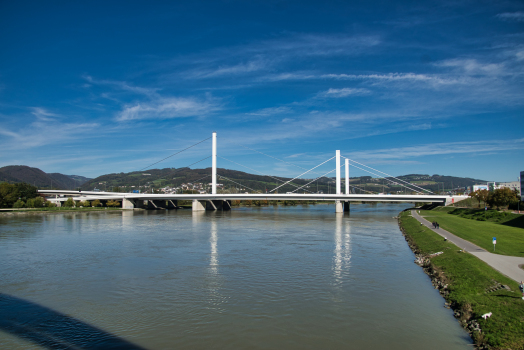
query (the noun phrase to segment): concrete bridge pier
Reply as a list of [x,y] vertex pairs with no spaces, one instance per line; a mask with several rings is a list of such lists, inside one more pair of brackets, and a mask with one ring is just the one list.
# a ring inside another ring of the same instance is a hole
[[122,201],[122,209],[133,209],[135,208],[135,204],[133,200],[128,200],[130,199],[123,198]]
[[339,200],[336,200],[335,203],[335,212],[338,213],[343,213],[344,211],[344,204],[346,203]]
[[192,203],[192,211],[202,211],[206,210],[206,201],[196,200],[195,198]]

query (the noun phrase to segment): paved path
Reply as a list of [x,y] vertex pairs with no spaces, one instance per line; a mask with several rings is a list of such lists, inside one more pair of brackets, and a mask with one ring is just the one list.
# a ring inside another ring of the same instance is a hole
[[508,256],[490,253],[484,249],[449,232],[441,228],[435,230],[430,222],[418,214],[417,210],[411,210],[412,216],[424,225],[436,233],[446,238],[451,242],[475,256],[506,276],[520,283],[520,281],[524,281],[524,270],[518,267],[519,264],[524,264],[524,257],[520,257]]

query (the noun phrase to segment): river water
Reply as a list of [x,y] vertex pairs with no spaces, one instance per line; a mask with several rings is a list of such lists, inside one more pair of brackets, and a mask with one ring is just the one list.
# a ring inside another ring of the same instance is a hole
[[398,228],[394,217],[408,204],[352,204],[350,214],[334,214],[334,205],[317,205],[285,207],[237,208],[229,212],[155,211],[93,212],[0,216],[0,349],[66,349],[70,348],[165,349],[471,349],[470,340],[420,267],[413,263],[414,257]]

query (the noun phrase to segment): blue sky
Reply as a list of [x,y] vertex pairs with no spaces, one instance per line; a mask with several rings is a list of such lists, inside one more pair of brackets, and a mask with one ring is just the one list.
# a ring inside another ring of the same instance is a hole
[[[392,175],[415,173],[452,175],[499,181],[515,181],[524,166],[524,5],[523,1],[317,1],[67,2],[1,1],[0,14],[0,165],[29,165],[46,171],[95,177],[107,173],[136,171],[218,132],[218,167],[293,177],[303,172],[296,165],[308,169],[334,156],[336,148],[345,156]],[[209,140],[154,167],[183,167],[211,155],[211,144]],[[317,170],[325,173],[336,166],[333,160]],[[370,175],[360,169],[350,168],[351,176]],[[210,158],[191,167],[210,167]]]

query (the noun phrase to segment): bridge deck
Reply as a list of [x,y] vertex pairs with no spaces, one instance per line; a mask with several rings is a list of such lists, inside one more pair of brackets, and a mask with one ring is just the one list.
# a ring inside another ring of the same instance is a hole
[[56,190],[39,190],[39,193],[53,196],[62,195],[67,197],[56,198],[55,200],[64,200],[73,195],[75,200],[93,200],[97,199],[106,200],[130,199],[135,200],[199,200],[203,201],[212,200],[268,200],[325,201],[334,201],[338,200],[345,201],[409,202],[423,202],[444,203],[455,202],[467,198],[466,196],[424,195],[390,195],[380,194],[376,195],[368,194],[299,194],[295,193],[277,194],[259,194],[255,193],[229,194],[154,194],[132,193],[106,192],[80,191]]

